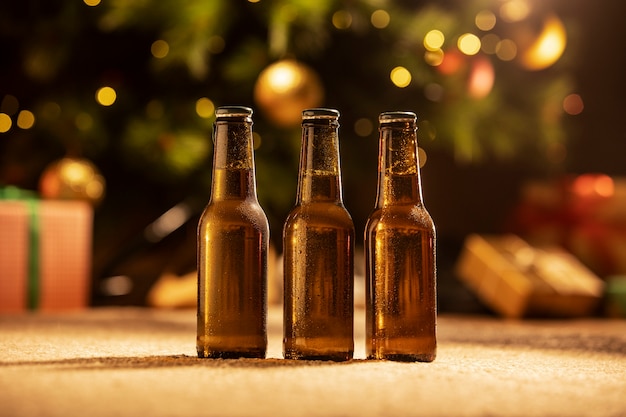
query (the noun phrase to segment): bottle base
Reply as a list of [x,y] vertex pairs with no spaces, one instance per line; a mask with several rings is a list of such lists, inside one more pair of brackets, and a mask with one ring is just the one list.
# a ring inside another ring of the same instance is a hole
[[285,352],[283,355],[284,359],[291,360],[305,360],[322,361],[343,362],[352,360],[353,356],[352,352],[348,353],[326,354],[311,354],[296,352]]
[[433,354],[408,354],[400,353],[398,354],[386,353],[384,354],[371,354],[367,356],[367,360],[386,360],[398,362],[433,362],[437,356]]
[[237,351],[215,351],[197,350],[198,358],[205,359],[238,359],[242,358],[257,359],[264,359],[266,356],[266,352],[261,350],[255,351],[235,352]]

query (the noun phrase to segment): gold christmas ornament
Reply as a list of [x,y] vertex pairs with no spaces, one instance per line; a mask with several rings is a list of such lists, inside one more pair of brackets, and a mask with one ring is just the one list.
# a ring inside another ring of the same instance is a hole
[[105,180],[93,163],[85,159],[75,158],[64,158],[47,166],[41,176],[39,186],[42,197],[52,199],[85,200],[96,206],[103,199],[106,185]]
[[316,73],[309,66],[292,59],[285,59],[271,64],[260,73],[255,85],[254,96],[257,104],[265,115],[276,124],[285,127],[300,125],[302,110],[307,108],[318,107],[322,102],[324,93],[322,84]]

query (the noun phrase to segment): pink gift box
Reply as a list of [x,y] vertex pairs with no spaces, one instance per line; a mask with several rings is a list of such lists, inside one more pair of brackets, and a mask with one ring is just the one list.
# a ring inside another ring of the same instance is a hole
[[93,209],[88,203],[80,201],[65,201],[29,199],[25,200],[0,200],[0,312],[12,312],[33,309],[45,311],[75,309],[84,308],[89,304],[91,277]]

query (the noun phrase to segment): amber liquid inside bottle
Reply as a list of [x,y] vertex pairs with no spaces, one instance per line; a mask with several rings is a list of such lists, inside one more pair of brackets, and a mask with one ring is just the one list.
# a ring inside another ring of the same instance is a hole
[[[353,266],[354,224],[342,201],[336,118],[303,121],[303,138],[297,200],[285,223],[283,237],[284,263],[284,327],[283,354],[286,359],[308,359],[342,361],[352,359],[354,350],[353,331]],[[312,111],[311,116],[338,116],[338,112]]]
[[[202,215],[198,227],[198,288],[197,353],[200,358],[265,358],[267,343],[266,321],[267,313],[267,252],[269,236],[269,227],[267,219],[256,197],[254,171],[251,159],[251,146],[243,139],[230,144],[225,140],[221,142],[213,172],[213,186],[210,201]],[[243,138],[248,134],[249,128],[242,124],[238,132]],[[228,150],[232,155],[225,155]]]
[[395,168],[412,165],[406,161],[396,164],[392,159],[407,156],[401,154],[415,152],[410,146],[402,151],[401,142],[396,142],[394,149],[387,154],[381,164],[382,170],[379,174],[379,196],[377,205],[367,221],[365,232],[366,269],[366,354],[369,359],[384,359],[402,361],[433,361],[436,356],[436,298],[435,229],[432,219],[422,204],[418,167],[400,172]]
[[[353,249],[354,231],[352,221],[345,208],[332,202],[313,202],[296,207],[291,213],[287,220],[285,228],[284,255],[285,277],[294,277],[285,281],[285,319],[284,357],[290,359],[350,360],[353,355]],[[315,183],[312,188],[329,190],[335,187],[338,181],[334,176],[314,176],[309,180]]]

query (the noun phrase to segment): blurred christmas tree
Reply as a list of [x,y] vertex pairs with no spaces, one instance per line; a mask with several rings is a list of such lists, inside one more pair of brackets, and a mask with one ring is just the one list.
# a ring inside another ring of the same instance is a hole
[[561,169],[566,133],[563,125],[564,99],[572,103],[569,112],[576,113],[576,98],[568,71],[564,22],[544,3],[521,0],[420,1],[354,0],[111,0],[57,1],[25,0],[0,4],[0,183],[35,188],[44,166],[64,156],[79,156],[95,162],[107,181],[107,195],[100,210],[100,228],[118,229],[138,219],[152,218],[188,196],[206,202],[210,182],[211,130],[215,107],[234,103],[255,108],[256,153],[259,195],[277,235],[295,194],[301,109],[320,105],[341,110],[342,162],[347,177],[375,177],[376,130],[379,112],[394,109],[415,110],[420,117],[420,141],[425,151],[449,152],[458,163],[478,163],[489,160],[512,160],[537,170]]

